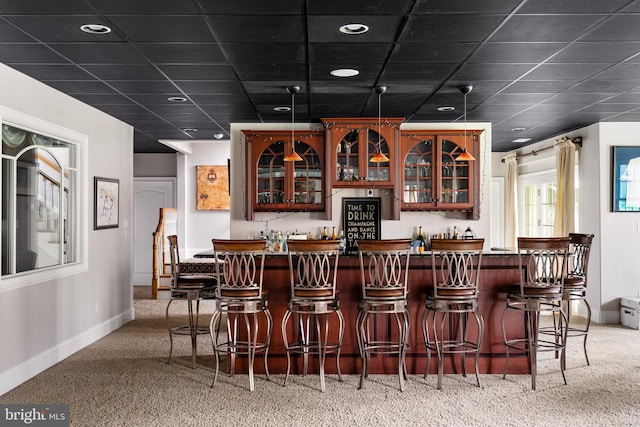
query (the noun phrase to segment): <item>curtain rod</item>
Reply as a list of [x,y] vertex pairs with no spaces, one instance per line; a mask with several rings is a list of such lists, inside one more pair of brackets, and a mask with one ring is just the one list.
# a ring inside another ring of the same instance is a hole
[[[530,152],[519,155],[516,155],[516,159],[533,155],[535,156],[542,152],[555,147],[556,144],[537,150],[531,150]],[[581,147],[582,147],[582,137],[575,137],[570,139],[568,138],[571,142]],[[505,162],[505,158],[502,158],[501,161],[503,163]]]

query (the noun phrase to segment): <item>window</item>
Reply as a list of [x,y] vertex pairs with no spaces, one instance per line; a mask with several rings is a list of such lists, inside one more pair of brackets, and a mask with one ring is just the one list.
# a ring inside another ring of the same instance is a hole
[[[518,194],[521,195],[520,200],[520,235],[524,237],[554,237],[554,230],[557,188],[557,179],[555,170],[523,175],[519,177],[519,185]],[[578,210],[579,190],[578,169],[576,166],[575,181],[576,190],[575,197],[575,229],[578,230]]]
[[522,236],[531,237],[553,237],[554,231],[554,222],[556,198],[556,177],[554,173],[535,177],[522,177],[523,184],[522,187],[523,203]]
[[[2,213],[2,243],[0,255],[2,281],[16,277],[21,277],[63,268],[80,263],[81,186],[79,163],[81,148],[86,138],[73,132],[18,114],[7,114],[2,110],[2,161],[1,165],[2,187],[1,209]],[[39,276],[40,281],[57,275],[46,273]]]

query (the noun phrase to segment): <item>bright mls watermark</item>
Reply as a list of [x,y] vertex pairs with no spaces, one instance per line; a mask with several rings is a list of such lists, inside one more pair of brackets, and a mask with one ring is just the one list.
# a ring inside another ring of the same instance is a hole
[[67,427],[70,425],[69,420],[69,404],[34,405],[12,404],[0,404],[0,426],[28,426]]

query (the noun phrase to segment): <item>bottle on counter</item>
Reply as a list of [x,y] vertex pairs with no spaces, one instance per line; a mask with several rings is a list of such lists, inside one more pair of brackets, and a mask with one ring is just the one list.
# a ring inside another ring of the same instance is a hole
[[324,225],[323,231],[321,237],[322,240],[327,240],[329,239],[327,227],[325,226]]
[[458,239],[458,233],[457,228],[455,225],[453,228],[452,239]]
[[336,227],[334,226],[333,225],[332,230],[331,239],[334,240],[336,240],[338,237],[336,231]]
[[421,253],[426,249],[426,244],[425,239],[423,233],[422,226],[419,226],[419,230],[416,239],[419,242],[418,247],[418,252]]
[[340,254],[344,254],[346,251],[346,238],[343,230],[340,231],[339,242],[339,250]]

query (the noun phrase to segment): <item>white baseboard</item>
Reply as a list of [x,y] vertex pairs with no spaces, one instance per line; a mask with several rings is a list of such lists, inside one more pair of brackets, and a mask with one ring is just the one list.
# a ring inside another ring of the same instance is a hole
[[133,306],[130,309],[94,327],[47,350],[0,374],[0,396],[4,394],[78,351],[112,332],[135,318]]

